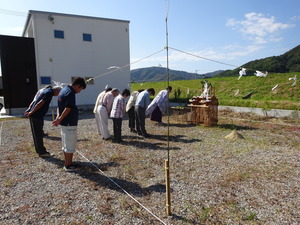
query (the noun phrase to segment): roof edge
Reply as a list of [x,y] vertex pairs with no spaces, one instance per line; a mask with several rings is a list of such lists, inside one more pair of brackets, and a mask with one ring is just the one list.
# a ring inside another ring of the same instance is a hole
[[28,24],[30,20],[31,16],[30,12],[29,11],[25,22],[25,23],[22,34],[22,36],[23,38],[26,32],[26,30],[28,26]]
[[53,12],[43,11],[33,10],[29,10],[29,14],[48,14],[60,16],[76,17],[83,18],[94,19],[107,20],[111,21],[124,22],[128,23],[130,22],[129,20],[125,20],[117,19],[106,18],[91,16],[78,15],[74,14],[61,13]]
[[24,37],[29,22],[32,14],[44,14],[48,15],[48,14],[60,16],[74,17],[90,19],[104,20],[109,21],[121,22],[126,23],[130,23],[130,21],[128,20],[113,19],[109,18],[96,17],[92,16],[87,16],[71,14],[62,13],[52,12],[45,11],[33,10],[29,10],[28,13],[27,17],[23,31],[22,36]]

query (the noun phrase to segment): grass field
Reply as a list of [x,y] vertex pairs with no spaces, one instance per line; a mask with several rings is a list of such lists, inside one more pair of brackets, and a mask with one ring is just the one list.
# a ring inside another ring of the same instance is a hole
[[[213,90],[219,100],[220,105],[254,107],[268,109],[277,109],[300,110],[300,105],[299,101],[300,97],[300,82],[297,83],[296,86],[292,87],[294,80],[289,80],[289,78],[297,74],[300,78],[300,73],[287,73],[283,74],[270,74],[264,78],[253,76],[244,76],[239,80],[235,77],[213,78],[206,80],[213,85]],[[170,96],[171,101],[176,102],[185,103],[190,97],[200,95],[202,88],[201,81],[206,79],[202,79],[198,80],[192,80],[170,81],[170,85],[174,88]],[[168,84],[167,82],[151,82],[147,83],[131,83],[131,90],[146,89],[152,87],[156,90],[157,94],[161,89],[165,89]],[[250,99],[243,99],[241,98],[251,91],[254,91]],[[179,91],[180,93],[179,97],[175,98],[175,93]],[[234,96],[237,90],[239,90],[239,95]],[[278,87],[272,91],[272,88],[278,84]]]

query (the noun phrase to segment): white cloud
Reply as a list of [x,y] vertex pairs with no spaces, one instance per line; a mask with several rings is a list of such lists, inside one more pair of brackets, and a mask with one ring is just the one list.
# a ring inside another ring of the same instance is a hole
[[274,42],[282,39],[274,37],[282,30],[290,28],[294,26],[294,24],[288,24],[277,22],[274,16],[268,17],[261,13],[250,12],[244,15],[246,20],[238,20],[231,18],[227,20],[226,26],[232,27],[232,29],[237,30],[246,36],[256,44],[264,44],[268,42]]
[[290,19],[293,21],[297,21],[300,20],[300,15],[298,16],[294,16]]

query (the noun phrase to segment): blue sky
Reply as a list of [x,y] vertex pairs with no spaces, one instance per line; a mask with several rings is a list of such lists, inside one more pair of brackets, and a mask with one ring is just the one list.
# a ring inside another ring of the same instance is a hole
[[[90,0],[86,1],[62,0],[0,0],[0,34],[20,36],[22,32],[28,10],[38,10],[73,14],[129,20],[130,24],[130,45],[131,63],[162,49],[166,46],[165,30],[166,6],[169,1],[168,19],[169,35],[169,46],[196,55],[234,65],[239,66],[249,61],[270,56],[279,55],[300,44],[300,0],[186,0],[172,0],[168,1],[162,0]],[[190,72],[204,73],[222,69],[235,69],[233,67],[208,61],[169,49],[169,61],[171,69],[182,70]],[[131,66],[131,69],[161,65],[166,67],[166,50],[158,54]]]

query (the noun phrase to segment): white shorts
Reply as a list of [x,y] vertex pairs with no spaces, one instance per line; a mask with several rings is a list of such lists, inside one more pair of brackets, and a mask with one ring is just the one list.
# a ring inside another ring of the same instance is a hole
[[62,146],[62,150],[66,153],[74,153],[75,151],[76,146],[77,142],[77,126],[61,126],[61,132]]

